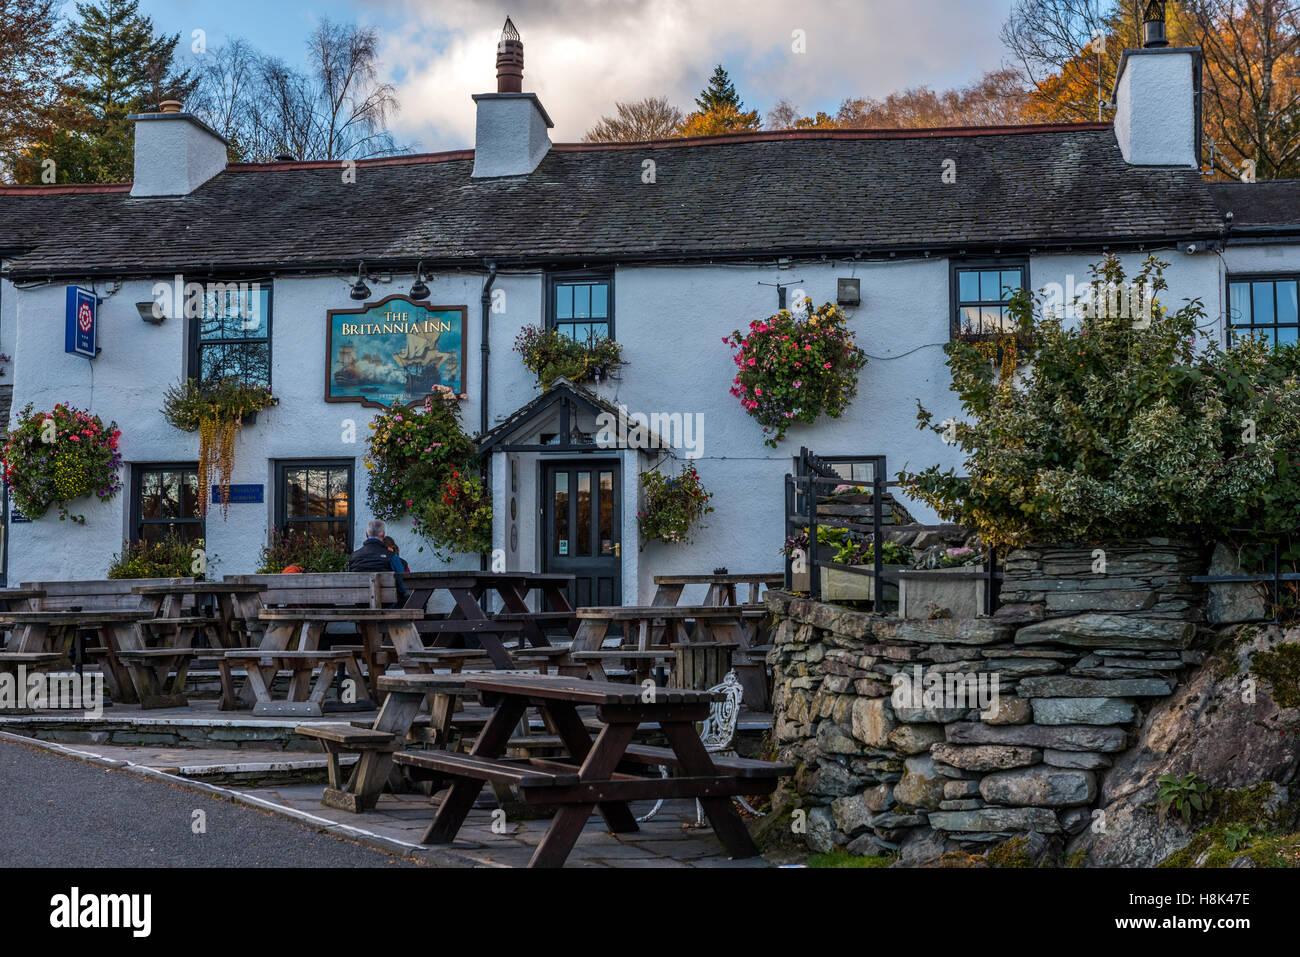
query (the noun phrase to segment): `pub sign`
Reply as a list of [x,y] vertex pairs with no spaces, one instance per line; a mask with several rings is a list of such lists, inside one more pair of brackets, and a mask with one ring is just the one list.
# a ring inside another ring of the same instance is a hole
[[442,385],[459,395],[464,394],[465,341],[464,331],[467,309],[463,306],[434,306],[399,295],[357,309],[328,311],[327,323],[325,400],[332,402],[357,402],[367,406],[386,407],[416,403]]
[[68,286],[66,290],[65,329],[65,352],[80,355],[93,360],[97,353],[97,332],[99,300],[93,291],[82,287]]

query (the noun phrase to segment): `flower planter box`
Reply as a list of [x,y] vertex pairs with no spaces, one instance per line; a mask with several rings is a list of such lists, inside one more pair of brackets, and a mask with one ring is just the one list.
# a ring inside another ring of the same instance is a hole
[[[874,576],[858,574],[835,568],[822,568],[822,598],[832,601],[875,601],[875,580]],[[884,602],[897,602],[899,598],[899,587],[887,581],[883,583],[882,595]],[[882,573],[898,573],[906,570],[911,566],[882,564]],[[855,566],[864,569],[871,569],[872,565]]]
[[976,618],[985,614],[985,598],[988,580],[965,579],[955,576],[985,572],[985,565],[970,565],[942,569],[910,570],[900,577],[900,617],[907,619],[928,619],[931,613],[930,604],[949,611],[952,618]]

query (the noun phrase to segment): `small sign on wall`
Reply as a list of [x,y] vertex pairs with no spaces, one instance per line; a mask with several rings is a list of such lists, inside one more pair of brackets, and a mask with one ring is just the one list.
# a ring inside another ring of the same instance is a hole
[[[241,485],[231,484],[229,488],[228,503],[233,504],[261,504],[264,500],[264,484],[247,484]],[[221,488],[214,485],[211,489],[211,504],[222,504]]]
[[17,508],[12,508],[10,513],[9,524],[16,524],[31,523],[32,520],[22,515]]
[[97,339],[99,301],[93,290],[77,287],[66,287],[65,333],[65,352],[82,356],[93,360],[98,352]]

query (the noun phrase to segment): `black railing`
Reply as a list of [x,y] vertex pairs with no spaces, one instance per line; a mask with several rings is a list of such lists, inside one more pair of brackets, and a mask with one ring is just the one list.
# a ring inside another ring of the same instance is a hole
[[[806,528],[807,545],[802,554],[787,553],[785,567],[785,587],[792,590],[796,561],[808,569],[809,593],[815,600],[823,597],[820,569],[826,568],[854,575],[873,577],[874,608],[881,611],[884,601],[883,584],[899,585],[898,574],[883,569],[884,533],[883,509],[886,489],[899,487],[900,483],[886,480],[886,457],[882,455],[856,456],[819,456],[804,447],[800,451],[795,474],[786,476],[785,485],[786,542]],[[844,486],[871,489],[873,564],[866,568],[819,560],[818,555],[818,506],[823,501],[817,490]],[[979,572],[948,572],[945,578],[960,580],[985,580],[984,595],[985,614],[992,615],[998,606],[998,594],[1003,573],[998,566],[995,549],[986,549],[985,569]],[[845,478],[835,470],[835,465],[868,465],[872,476],[868,481]]]
[[1300,582],[1300,572],[1282,572],[1282,566],[1280,542],[1275,538],[1272,544],[1271,573],[1232,575],[1213,575],[1193,576],[1189,580],[1194,583],[1211,584],[1246,584],[1269,583],[1272,597],[1271,607],[1273,617],[1269,624],[1280,624],[1280,619],[1282,584],[1286,582]]

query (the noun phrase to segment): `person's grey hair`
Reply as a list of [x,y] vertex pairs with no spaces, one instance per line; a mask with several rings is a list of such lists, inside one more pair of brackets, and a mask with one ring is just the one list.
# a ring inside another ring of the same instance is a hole
[[372,519],[367,523],[366,530],[366,538],[377,538],[382,540],[386,535],[386,527],[384,521],[377,519]]

